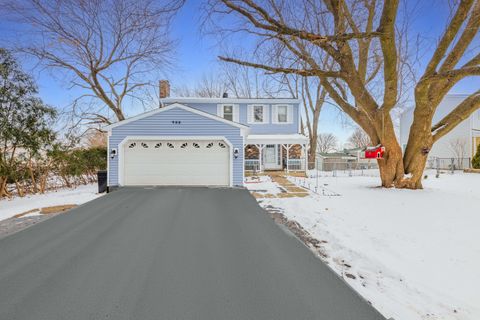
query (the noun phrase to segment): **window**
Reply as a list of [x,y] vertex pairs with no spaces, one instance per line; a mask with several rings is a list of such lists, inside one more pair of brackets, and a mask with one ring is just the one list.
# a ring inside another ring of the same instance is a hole
[[263,123],[264,121],[264,115],[263,106],[261,106],[255,105],[254,107],[253,105],[253,110],[254,122]]
[[277,106],[277,122],[280,123],[287,123],[288,121],[288,106],[284,105],[279,105],[281,106]]
[[236,104],[218,104],[217,107],[217,115],[220,117],[230,121],[239,122],[239,106]]
[[274,105],[272,111],[272,123],[279,124],[290,124],[294,123],[294,113],[296,109],[294,111],[294,107],[293,105],[281,104],[277,104],[279,105]]
[[233,121],[233,105],[223,105],[223,118],[227,120]]
[[253,105],[248,105],[247,118],[247,122],[253,124],[257,124],[268,123],[269,121],[269,107],[268,105],[258,104],[251,104]]

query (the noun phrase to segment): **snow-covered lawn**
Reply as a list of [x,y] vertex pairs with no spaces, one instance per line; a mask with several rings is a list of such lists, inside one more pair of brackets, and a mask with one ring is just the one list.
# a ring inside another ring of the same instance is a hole
[[259,193],[270,194],[277,194],[281,192],[281,190],[277,185],[273,183],[272,179],[268,176],[260,176],[256,177],[246,177],[245,182],[245,184],[250,191]]
[[[260,200],[263,206],[270,205],[284,209],[286,217],[298,221],[311,235],[320,240],[325,240],[324,249],[328,256],[326,260],[331,267],[345,278],[347,282],[388,318],[393,317],[397,320],[453,319],[480,320],[480,174],[442,174],[438,180],[432,170],[424,183],[425,189],[420,191],[385,189],[377,188],[380,179],[373,177],[356,176],[322,177],[318,181],[329,190],[339,193],[341,196],[324,196],[313,194],[306,198],[277,198]],[[346,277],[346,273],[353,275],[355,279]],[[315,178],[308,181],[315,186]]]
[[32,195],[21,198],[22,197],[16,197],[10,200],[5,199],[0,201],[0,220],[6,219],[18,214],[34,209],[58,205],[73,204],[79,205],[94,199],[102,195],[97,193],[98,189],[97,184],[81,185],[74,189],[62,189],[55,191],[48,192],[44,194]]

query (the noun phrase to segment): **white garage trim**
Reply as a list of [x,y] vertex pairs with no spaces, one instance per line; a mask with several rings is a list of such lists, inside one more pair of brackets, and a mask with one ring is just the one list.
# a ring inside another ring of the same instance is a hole
[[232,187],[233,185],[233,146],[230,141],[223,136],[126,136],[118,145],[118,182],[119,186],[124,186],[124,150],[123,146],[129,141],[136,140],[187,140],[189,141],[194,140],[206,141],[211,140],[220,140],[226,143],[229,147],[229,186]]

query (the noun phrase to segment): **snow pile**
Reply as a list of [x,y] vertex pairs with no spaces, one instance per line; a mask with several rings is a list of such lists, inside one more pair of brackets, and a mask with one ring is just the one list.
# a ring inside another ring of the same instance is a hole
[[51,191],[44,194],[29,195],[22,198],[20,197],[15,197],[11,200],[7,199],[0,200],[0,220],[6,219],[18,214],[39,208],[68,204],[75,204],[79,205],[94,199],[102,195],[97,193],[98,189],[97,184],[81,185],[74,189],[62,189],[55,191]]
[[286,198],[262,199],[262,206],[270,205],[281,208],[289,219],[298,221],[313,237],[324,241],[322,250],[327,253],[326,262],[354,288],[388,318],[393,316],[396,320],[455,319],[472,320],[480,319],[480,231],[480,174],[443,174],[438,180],[432,170],[424,183],[425,190],[419,191],[387,189],[378,188],[379,180],[373,177],[322,177],[319,182],[342,195],[335,198],[313,194],[306,198]]

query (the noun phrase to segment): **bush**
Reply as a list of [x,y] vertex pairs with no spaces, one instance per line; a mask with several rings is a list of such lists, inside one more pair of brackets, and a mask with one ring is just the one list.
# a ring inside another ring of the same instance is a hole
[[477,150],[475,155],[474,156],[472,160],[472,167],[476,169],[480,169],[480,144],[478,147],[477,145]]
[[61,178],[64,186],[71,187],[80,184],[90,183],[96,181],[97,173],[98,170],[104,170],[107,165],[107,151],[106,147],[98,147],[71,149],[69,146],[60,144],[55,144],[47,154],[48,162],[51,164],[48,170],[51,175]]

